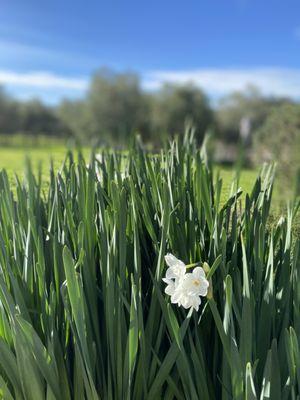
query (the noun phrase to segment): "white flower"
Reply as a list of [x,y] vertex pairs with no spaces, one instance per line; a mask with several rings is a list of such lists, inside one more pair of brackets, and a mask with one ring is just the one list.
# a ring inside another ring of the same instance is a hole
[[185,308],[193,308],[198,311],[201,301],[200,296],[206,296],[208,291],[209,283],[206,278],[204,270],[200,267],[196,267],[192,273],[187,273],[182,280],[171,297],[171,303],[177,303]]
[[184,263],[173,255],[169,253],[165,256],[165,260],[167,264],[169,267],[166,272],[166,276],[163,280],[167,285],[166,290],[165,288],[165,293],[171,296],[174,294],[176,288],[180,281],[184,276],[186,271],[186,267]]
[[166,262],[169,267],[166,273],[166,277],[169,279],[174,279],[182,277],[185,274],[186,270],[186,266],[182,261],[178,259],[173,255],[169,253],[164,257]]
[[169,267],[166,272],[166,276],[163,280],[167,285],[165,293],[171,296],[171,302],[188,309],[189,308],[194,308],[197,312],[201,301],[200,296],[206,296],[208,291],[209,283],[202,267],[197,267],[190,273],[186,273],[186,265],[171,254],[167,254],[165,257],[166,262]]
[[200,267],[196,267],[192,272],[193,273],[187,273],[184,278],[182,285],[188,294],[189,295],[207,296],[207,290],[208,292],[209,283],[206,277],[204,270]]

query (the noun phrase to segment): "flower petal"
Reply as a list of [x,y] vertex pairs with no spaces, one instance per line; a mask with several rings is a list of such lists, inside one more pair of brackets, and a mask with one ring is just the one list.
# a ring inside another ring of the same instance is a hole
[[174,268],[168,268],[166,272],[166,278],[169,279],[175,279],[177,276],[173,269]]
[[167,283],[168,284],[174,283],[173,280],[172,280],[167,277],[163,278],[162,277],[163,282]]
[[191,301],[192,307],[193,308],[194,308],[197,312],[201,303],[201,301],[200,297],[196,296],[195,295]]
[[193,300],[191,296],[185,295],[180,299],[181,301],[181,305],[186,309],[190,308],[192,305],[192,300]]
[[173,295],[175,291],[175,287],[174,283],[170,284],[165,288],[165,293],[170,296],[172,296]]
[[173,267],[180,266],[185,268],[185,264],[180,260],[175,257],[175,256],[170,253],[169,253],[165,256],[165,260],[167,264],[169,267]]
[[173,303],[177,303],[181,301],[182,294],[179,290],[175,290],[172,296],[171,297],[171,302]]
[[194,269],[192,273],[197,279],[206,278],[206,276],[205,272],[202,267],[198,267],[194,268]]
[[199,294],[202,296],[206,296],[208,291],[209,283],[207,280],[201,280],[200,283],[199,290]]

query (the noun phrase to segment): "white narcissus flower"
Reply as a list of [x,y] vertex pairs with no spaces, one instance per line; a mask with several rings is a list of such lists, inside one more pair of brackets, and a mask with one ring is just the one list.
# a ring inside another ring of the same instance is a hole
[[193,273],[187,273],[184,278],[182,285],[186,291],[189,295],[193,295],[206,296],[208,291],[209,283],[206,277],[204,270],[200,267],[196,267],[192,272]]
[[208,291],[209,283],[206,278],[204,270],[200,267],[196,267],[192,272],[185,275],[183,279],[177,287],[176,294],[171,297],[171,302],[178,303],[185,308],[189,308],[193,307],[197,312],[201,303],[200,296],[206,296]]
[[167,285],[165,293],[171,296],[171,302],[188,309],[189,308],[194,308],[197,312],[201,301],[200,296],[206,296],[208,291],[209,283],[202,267],[197,267],[190,273],[186,273],[186,265],[171,254],[167,254],[165,257],[166,262],[169,267],[166,273],[166,277],[162,279]]
[[166,262],[169,267],[166,272],[166,276],[163,280],[167,285],[166,290],[165,288],[165,293],[171,296],[174,294],[176,288],[179,283],[179,282],[184,276],[186,271],[186,267],[184,263],[173,255],[169,253],[164,257]]
[[169,267],[166,272],[166,278],[171,279],[175,279],[183,277],[186,271],[186,266],[182,261],[178,259],[173,255],[169,253],[164,257],[166,262]]

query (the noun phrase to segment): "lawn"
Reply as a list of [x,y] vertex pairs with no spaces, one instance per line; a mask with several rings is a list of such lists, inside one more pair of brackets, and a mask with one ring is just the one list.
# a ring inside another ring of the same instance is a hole
[[[14,177],[16,173],[19,177],[24,177],[25,158],[29,158],[34,171],[38,172],[39,164],[42,168],[42,173],[43,187],[47,189],[49,181],[49,175],[48,171],[50,164],[50,160],[53,160],[53,163],[56,170],[59,170],[66,156],[67,148],[61,145],[57,146],[44,147],[33,148],[9,147],[4,147],[0,148],[0,169],[6,169],[11,183],[14,185],[15,181]],[[219,166],[216,170],[220,172],[220,175],[223,180],[222,203],[224,203],[230,194],[233,176],[235,176],[235,172],[233,168]],[[239,184],[244,193],[250,193],[253,185],[257,176],[258,171],[251,169],[244,169],[241,173]],[[90,150],[86,148],[82,150],[87,161],[89,158]]]
[[[65,145],[50,142],[48,147],[43,146],[35,147],[26,145],[25,147],[17,146],[7,146],[0,148],[0,170],[4,169],[8,172],[9,181],[14,191],[16,182],[15,175],[22,179],[24,178],[26,159],[29,159],[34,173],[38,173],[40,166],[42,173],[42,190],[46,193],[49,187],[49,168],[52,160],[56,172],[60,170],[65,159],[68,149]],[[233,182],[237,176],[235,168],[221,165],[214,166],[214,173],[215,179],[219,173],[223,182],[221,194],[221,204],[225,203],[229,197],[232,190]],[[250,194],[257,177],[259,173],[259,169],[244,168],[240,171],[239,176],[238,186],[242,189],[243,193],[240,200],[244,201],[246,193]],[[280,215],[286,213],[286,203],[282,201],[282,195],[280,196],[278,183],[275,179],[272,207],[269,220],[271,224],[275,223],[279,219]],[[296,217],[293,229],[299,237],[300,231],[300,217]],[[91,149],[86,147],[81,150],[87,162],[89,160]],[[78,152],[77,148],[72,148],[74,155],[77,156]]]
[[40,163],[42,166],[43,176],[43,180],[46,182],[49,178],[48,170],[50,165],[50,160],[52,159],[54,163],[55,168],[59,169],[65,157],[66,153],[66,148],[62,146],[51,146],[48,148],[44,147],[32,148],[10,147],[4,147],[0,148],[0,169],[6,169],[7,172],[12,183],[14,182],[14,175],[22,176],[24,175],[25,163],[26,158],[29,158],[33,168],[37,172]]

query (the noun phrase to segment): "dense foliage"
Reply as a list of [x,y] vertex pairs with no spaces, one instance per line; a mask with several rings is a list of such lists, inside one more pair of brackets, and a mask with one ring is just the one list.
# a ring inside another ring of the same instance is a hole
[[255,135],[255,131],[261,127],[272,110],[276,110],[279,107],[285,104],[291,104],[290,99],[263,96],[261,92],[256,87],[248,86],[245,91],[235,92],[222,99],[219,107],[216,113],[216,124],[218,133],[221,139],[227,142],[237,142],[240,138],[241,121],[246,117],[249,121],[249,127],[251,136]]
[[285,104],[280,107],[273,108],[263,124],[257,132],[255,140],[255,153],[258,160],[263,157],[278,161],[278,170],[282,179],[281,181],[285,188],[300,195],[300,106],[295,104]]
[[[225,144],[232,143],[236,145],[239,141],[241,136],[241,121],[248,121],[250,137],[246,144],[251,145],[253,138],[271,113],[273,109],[278,110],[284,105],[293,105],[292,100],[265,96],[255,87],[248,87],[243,91],[230,94],[213,107],[205,93],[195,85],[188,83],[178,85],[165,83],[159,90],[151,91],[144,90],[137,74],[129,72],[117,72],[103,68],[93,74],[86,94],[81,99],[73,100],[64,100],[56,106],[49,107],[36,100],[21,102],[16,101],[0,90],[0,134],[23,133],[37,135],[42,134],[63,137],[73,136],[82,143],[98,142],[121,146],[127,145],[128,139],[139,133],[146,142],[159,145],[167,138],[183,132],[185,124],[192,124],[195,128],[197,142],[201,143],[208,130],[215,132],[217,137]],[[280,144],[279,136],[275,134],[275,137]],[[281,127],[276,123],[275,130]]]
[[214,123],[213,114],[207,98],[202,90],[191,84],[187,85],[166,85],[162,89],[152,93],[143,90],[138,75],[131,73],[116,73],[108,69],[102,68],[93,75],[86,94],[81,100],[64,100],[55,107],[49,107],[36,100],[20,102],[15,100],[2,90],[0,90],[0,134],[14,134],[51,135],[65,138],[72,136],[82,143],[99,142],[122,146],[127,145],[128,139],[139,133],[148,142],[156,144],[160,143],[169,136],[182,133],[186,121],[195,125],[198,143],[202,141],[206,132]]
[[[300,394],[300,370],[299,337],[300,333],[299,240],[292,238],[292,226],[297,207],[291,207],[270,231],[267,226],[272,194],[273,168],[264,170],[241,205],[237,183],[233,183],[232,195],[224,205],[220,205],[222,183],[209,164],[204,149],[198,151],[191,137],[186,137],[184,143],[173,143],[158,156],[145,153],[137,142],[127,155],[103,152],[97,159],[92,154],[88,167],[82,157],[77,164],[69,153],[59,174],[51,173],[49,191],[42,194],[40,178],[33,175],[28,164],[26,182],[17,184],[15,195],[11,193],[6,173],[2,170],[0,178],[0,388],[3,399],[168,399],[297,399]],[[190,313],[170,303],[161,278],[165,273],[164,255],[170,251],[187,263],[200,262],[209,264],[210,293],[203,301],[199,312]]]
[[149,118],[149,109],[147,99],[141,89],[138,76],[132,73],[117,74],[108,69],[102,69],[93,76],[86,98],[82,101],[64,101],[59,108],[58,112],[61,118],[72,130],[75,135],[79,138],[85,137],[90,139],[95,138],[111,143],[118,142],[123,144],[133,132],[142,132],[145,136],[150,133]]
[[71,130],[58,115],[55,109],[45,105],[38,100],[33,100],[21,102],[15,100],[6,94],[4,90],[0,86],[0,134],[19,134],[32,135],[63,136],[65,137],[71,134]]
[[158,141],[160,132],[171,135],[177,134],[183,131],[183,123],[193,125],[197,136],[198,142],[202,142],[205,134],[214,124],[214,116],[207,97],[201,90],[191,84],[179,86],[167,84],[162,87],[160,91],[153,96],[152,105],[152,119],[151,117],[154,139]]

